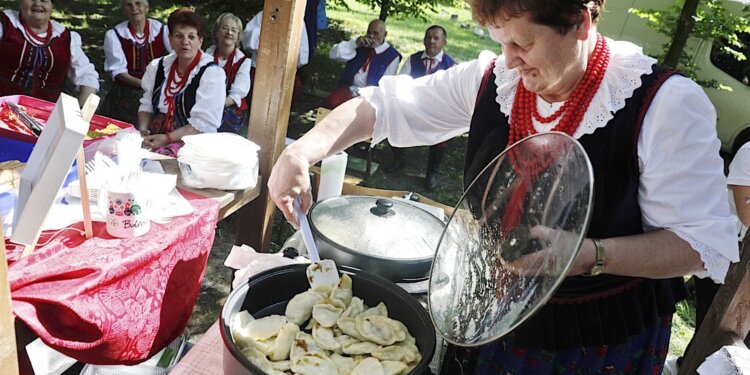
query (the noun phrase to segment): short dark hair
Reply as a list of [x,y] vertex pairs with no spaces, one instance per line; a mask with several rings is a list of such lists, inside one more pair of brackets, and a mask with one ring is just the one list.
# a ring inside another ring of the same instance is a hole
[[195,28],[199,37],[203,39],[205,30],[205,24],[203,18],[190,8],[181,8],[171,13],[168,18],[168,27],[171,33],[175,30],[177,26],[190,26]]
[[425,34],[426,36],[428,32],[435,29],[438,29],[442,31],[445,40],[446,38],[447,40],[447,32],[442,26],[438,25],[433,25],[429,27],[428,27],[425,32]]
[[471,0],[472,13],[475,20],[482,26],[492,26],[497,18],[503,12],[508,16],[515,17],[527,12],[531,14],[532,20],[536,23],[554,28],[563,35],[581,22],[582,10],[586,8],[590,9],[592,21],[596,23],[606,0]]

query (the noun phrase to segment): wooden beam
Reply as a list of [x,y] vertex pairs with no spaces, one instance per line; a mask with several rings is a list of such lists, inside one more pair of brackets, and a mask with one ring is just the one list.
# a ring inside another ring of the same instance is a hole
[[5,244],[5,239],[2,225],[2,221],[0,218],[0,374],[16,375],[19,373],[18,366],[14,325],[14,318],[12,310],[7,265]]
[[248,138],[260,146],[259,163],[260,178],[258,183],[261,189],[258,197],[239,211],[237,243],[250,245],[259,252],[268,251],[275,207],[268,194],[267,181],[274,163],[283,149],[287,129],[300,43],[306,0],[265,0],[255,76],[253,94],[251,103]]
[[725,284],[720,287],[700,328],[696,333],[679,370],[679,375],[694,374],[705,358],[727,344],[727,337],[746,337],[750,328],[750,274],[747,269],[750,264],[750,236],[746,236],[742,243],[741,257],[740,262],[731,265],[725,280]]

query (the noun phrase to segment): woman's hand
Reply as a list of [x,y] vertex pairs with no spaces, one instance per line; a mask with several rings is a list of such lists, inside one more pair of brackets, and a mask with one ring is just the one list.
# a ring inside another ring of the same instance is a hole
[[269,195],[284,215],[287,221],[291,223],[295,228],[298,228],[298,222],[292,204],[295,198],[299,196],[301,199],[301,205],[302,211],[306,213],[311,205],[312,200],[309,174],[308,176],[310,163],[305,159],[295,154],[293,150],[287,148],[280,156],[273,168],[268,183]]
[[147,148],[151,150],[164,146],[168,144],[168,137],[164,134],[157,134],[153,135],[145,135],[142,145],[143,148]]
[[[530,229],[529,236],[537,240],[542,248],[513,260],[499,259],[504,267],[514,273],[529,276],[534,276],[545,273],[545,269],[551,266],[550,262],[556,262],[567,261],[560,256],[570,251],[563,246],[571,246],[577,242],[578,234],[538,225]],[[587,238],[583,242],[579,251],[573,263],[568,271],[567,276],[575,276],[588,272],[594,264],[596,257],[596,251],[592,240]],[[564,265],[556,263],[553,267],[558,269]]]

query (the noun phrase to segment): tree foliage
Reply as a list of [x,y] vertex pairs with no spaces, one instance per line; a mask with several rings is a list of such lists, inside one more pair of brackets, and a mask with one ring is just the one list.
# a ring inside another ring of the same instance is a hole
[[[702,39],[712,40],[719,44],[724,52],[732,56],[739,61],[745,61],[747,57],[742,51],[743,46],[738,34],[750,32],[750,6],[744,6],[741,12],[735,13],[727,11],[723,5],[724,0],[678,0],[668,10],[654,10],[630,9],[630,12],[644,19],[649,27],[656,31],[669,37],[670,42],[663,46],[664,53],[657,57],[668,66],[678,67],[692,78],[696,79],[696,72],[698,68],[693,61],[693,56],[684,49],[687,40],[690,36]],[[699,82],[704,85],[715,86],[715,82]]]
[[[412,17],[427,21],[427,11],[435,12],[438,4],[438,0],[355,0],[368,6],[379,14],[378,19],[385,21],[389,16],[400,17],[398,18]],[[332,0],[336,5],[348,8],[344,0]]]

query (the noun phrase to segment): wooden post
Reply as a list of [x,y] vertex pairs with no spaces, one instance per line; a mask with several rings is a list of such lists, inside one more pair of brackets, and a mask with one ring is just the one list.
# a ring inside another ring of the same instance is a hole
[[16,346],[14,326],[14,319],[12,310],[6,258],[5,239],[2,224],[0,224],[0,374],[16,375],[19,373]]
[[725,284],[720,287],[700,328],[696,333],[693,342],[690,346],[680,367],[679,374],[695,374],[697,369],[707,356],[715,352],[728,343],[727,337],[737,337],[742,338],[746,337],[750,328],[750,273],[748,269],[750,262],[750,236],[746,236],[742,242],[741,257],[740,262],[731,265],[725,280]]
[[248,138],[260,146],[259,165],[259,184],[261,189],[258,197],[240,210],[237,240],[238,244],[247,244],[261,252],[268,250],[275,206],[269,196],[266,184],[274,163],[283,149],[287,129],[300,43],[306,0],[265,0],[257,62],[250,116]]

